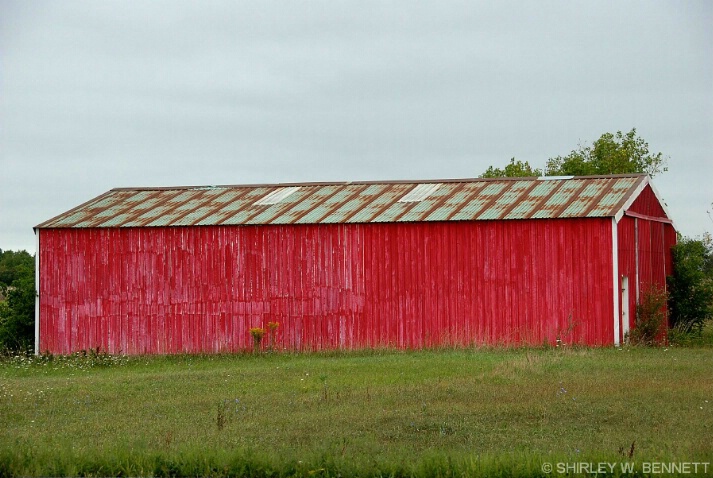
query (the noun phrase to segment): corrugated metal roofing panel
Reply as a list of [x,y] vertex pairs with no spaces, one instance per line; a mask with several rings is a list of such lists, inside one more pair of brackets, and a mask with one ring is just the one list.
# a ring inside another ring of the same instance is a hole
[[438,207],[438,205],[451,196],[453,191],[459,185],[452,183],[450,184],[435,184],[436,188],[435,188],[421,200],[417,201],[413,201],[413,204],[410,210],[399,218],[399,222],[417,222],[422,220],[429,215],[431,211]]
[[536,199],[531,199],[527,199],[519,202],[515,206],[504,218],[507,219],[523,219],[527,217],[531,212],[538,202]]
[[338,207],[349,197],[354,194],[354,191],[348,191],[335,185],[329,185],[318,189],[320,201],[315,201],[312,208],[294,222],[301,224],[307,224],[320,223],[324,217],[328,215],[331,211]]
[[262,224],[273,224],[278,222],[284,211],[288,210],[301,200],[305,195],[305,190],[292,190],[289,195],[272,205],[266,206],[255,203],[255,205],[253,206],[265,208],[260,213],[247,220],[245,224],[253,224],[257,225]]
[[369,222],[397,222],[400,217],[411,207],[412,207],[412,203],[405,203],[397,202],[392,204],[386,209],[374,218]]
[[59,227],[67,226],[71,226],[82,221],[85,217],[84,211],[77,211],[59,220],[58,219]]
[[263,209],[265,206],[260,207],[253,204],[258,198],[264,196],[271,189],[267,187],[256,187],[246,191],[243,187],[241,191],[243,194],[234,206],[234,209],[228,210],[226,205],[221,210],[233,213],[227,215],[217,224],[226,225],[240,225],[245,224],[248,219],[255,215],[258,211]]
[[323,223],[337,223],[348,222],[349,217],[351,217],[369,202],[374,196],[368,196],[363,194],[364,186],[360,185],[351,185],[341,192],[335,195],[330,202],[336,203],[339,207],[334,208],[325,216],[319,221]]
[[259,200],[255,202],[255,205],[273,205],[277,204],[301,188],[299,187],[287,187],[283,188],[279,188],[271,192],[264,197]]
[[380,184],[369,186],[362,194],[368,197],[370,202],[364,204],[364,206],[357,211],[349,218],[347,222],[354,223],[364,223],[373,222],[373,220],[391,205],[397,202],[406,188],[401,185],[393,185]]
[[435,209],[430,212],[424,219],[428,221],[441,221],[448,220],[467,200],[472,192],[466,190],[463,184],[460,184],[451,191],[449,191],[448,197]]
[[128,214],[119,214],[111,218],[94,226],[95,227],[126,227],[125,224],[130,220],[131,216]]
[[438,189],[442,185],[439,183],[426,183],[422,184],[418,184],[410,191],[397,202],[420,202],[426,199]]
[[319,183],[204,187],[115,189],[41,224],[37,228],[136,227],[209,225],[355,223],[384,222],[452,221],[586,217],[614,217],[648,181],[648,176],[636,174],[548,179],[544,181],[534,178],[475,179],[397,182]]

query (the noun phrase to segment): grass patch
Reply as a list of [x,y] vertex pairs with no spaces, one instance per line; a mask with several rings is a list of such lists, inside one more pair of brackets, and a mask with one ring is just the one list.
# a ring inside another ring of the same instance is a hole
[[540,475],[543,462],[626,461],[713,461],[713,351],[709,348],[608,348],[604,349],[480,349],[407,352],[381,351],[295,355],[283,354],[217,356],[4,358],[0,365],[0,475],[308,476],[363,475],[418,476]]

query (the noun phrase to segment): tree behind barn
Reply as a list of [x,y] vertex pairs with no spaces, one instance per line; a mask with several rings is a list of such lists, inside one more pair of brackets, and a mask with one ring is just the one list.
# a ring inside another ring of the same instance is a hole
[[[667,170],[666,164],[667,160],[661,152],[655,153],[650,152],[648,143],[642,138],[638,137],[635,128],[625,134],[620,131],[614,134],[610,133],[603,133],[592,145],[580,146],[565,156],[558,156],[548,159],[544,171],[545,176],[576,176],[645,173],[652,177]],[[491,166],[480,176],[484,178],[542,176],[543,170],[531,166],[527,161],[523,162],[512,158],[509,164],[502,168]]]
[[524,162],[517,160],[513,157],[508,165],[507,165],[502,169],[491,166],[479,177],[486,178],[511,177],[537,177],[542,176],[542,170],[534,168],[526,161]]
[[615,134],[605,133],[590,146],[581,146],[566,156],[557,156],[548,160],[545,170],[546,175],[550,176],[567,175],[581,176],[586,175],[599,175],[645,173],[652,177],[667,170],[666,165],[667,161],[661,152],[651,153],[647,142],[636,135],[636,128],[625,134],[619,131]]
[[671,325],[684,332],[695,332],[700,334],[706,321],[713,319],[713,238],[708,234],[699,239],[680,237],[673,251],[674,274],[668,278],[669,300],[669,320]]
[[0,250],[0,295],[3,299],[0,303],[0,352],[30,351],[34,342],[35,302],[35,287],[34,283],[35,265],[34,259],[27,251],[4,251]]

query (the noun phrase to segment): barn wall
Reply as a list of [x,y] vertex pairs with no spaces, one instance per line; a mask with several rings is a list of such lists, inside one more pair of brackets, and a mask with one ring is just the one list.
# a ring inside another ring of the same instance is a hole
[[564,343],[612,344],[613,333],[611,219],[568,219],[547,220],[276,226],[79,229],[42,229],[40,239],[40,350],[62,353],[97,347],[112,353],[232,352],[252,347],[249,329],[279,321],[276,347],[294,350],[376,347],[420,348],[443,344],[554,343],[559,337]]
[[648,185],[639,197],[633,204],[629,211],[661,219],[660,220],[637,217],[623,216],[618,225],[619,259],[619,275],[629,277],[631,293],[629,295],[629,325],[632,329],[635,324],[635,309],[643,294],[653,286],[666,291],[666,277],[672,273],[672,253],[671,249],[676,242],[676,232],[672,225],[668,223],[664,212]]
[[653,191],[651,185],[646,185],[644,188],[627,210],[636,213],[659,218],[666,218],[666,214],[659,200]]

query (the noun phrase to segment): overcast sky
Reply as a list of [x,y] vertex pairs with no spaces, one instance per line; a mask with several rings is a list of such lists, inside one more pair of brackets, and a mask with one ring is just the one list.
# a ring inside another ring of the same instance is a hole
[[691,237],[713,230],[713,221],[707,213],[713,201],[713,2],[549,1],[478,2],[424,1],[264,1],[238,2],[0,1],[0,248],[36,250],[32,227],[114,187],[235,184],[322,181],[475,178],[491,165],[504,166],[512,156],[541,168],[549,157],[564,155],[606,133],[636,129],[653,150],[669,157],[669,171],[653,179],[680,232]]

